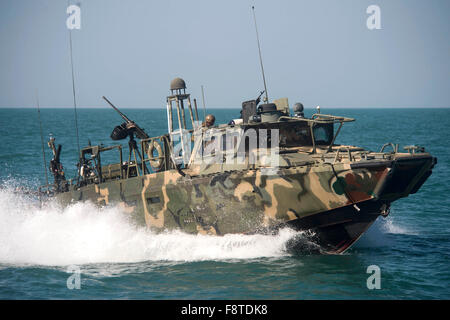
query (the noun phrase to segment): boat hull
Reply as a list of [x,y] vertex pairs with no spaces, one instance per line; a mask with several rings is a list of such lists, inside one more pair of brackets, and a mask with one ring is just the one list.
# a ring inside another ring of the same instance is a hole
[[138,222],[157,232],[178,229],[188,233],[222,235],[233,233],[248,234],[273,232],[283,227],[311,231],[313,241],[327,253],[341,253],[348,249],[370,226],[380,214],[386,215],[391,202],[416,191],[428,177],[435,162],[431,156],[409,156],[398,160],[361,162],[356,165],[347,163],[296,166],[287,168],[279,168],[269,174],[264,170],[256,169],[214,173],[206,175],[181,175],[176,169],[127,179],[89,185],[56,195],[65,204],[75,201],[89,200],[101,205],[119,204]]

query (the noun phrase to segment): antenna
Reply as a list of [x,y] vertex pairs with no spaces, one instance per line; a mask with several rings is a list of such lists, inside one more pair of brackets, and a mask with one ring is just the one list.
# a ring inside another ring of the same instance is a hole
[[44,147],[44,143],[42,125],[40,113],[40,109],[38,92],[36,89],[36,94],[37,106],[38,116],[40,127],[40,132],[41,142],[43,157],[44,171],[46,179],[46,185],[50,184],[49,183],[48,180],[47,167]]
[[204,121],[206,121],[206,111],[205,100],[204,89],[203,85],[201,86],[202,94],[203,109],[204,113]]
[[[73,52],[72,45],[72,33],[71,29],[69,29],[69,33],[70,51],[71,72],[72,78],[72,89],[73,93],[74,113],[75,121],[76,133],[77,143],[78,153],[78,157],[80,157],[80,149],[79,138],[77,110],[75,83],[74,71],[73,62],[73,55],[72,50]],[[71,2],[68,0],[68,6]]]
[[254,19],[256,34],[258,47],[260,63],[264,85],[266,98],[265,96],[266,103],[267,102],[269,101],[268,97],[268,93],[266,83],[263,64],[261,53],[260,44],[257,26],[255,13],[254,8],[254,6],[252,6],[252,10]]

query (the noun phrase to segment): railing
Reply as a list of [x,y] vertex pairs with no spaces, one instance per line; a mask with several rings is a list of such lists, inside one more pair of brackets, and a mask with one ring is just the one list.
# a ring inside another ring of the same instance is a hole
[[380,150],[380,153],[383,153],[384,149],[389,146],[391,146],[393,150],[394,153],[397,153],[398,151],[398,144],[394,145],[393,143],[387,143],[385,144],[384,144]]
[[351,122],[355,121],[355,119],[346,117],[323,114],[317,113],[315,114],[313,114],[311,118],[312,121],[325,121],[330,122],[328,121],[339,122]]
[[348,153],[348,157],[350,161],[352,161],[352,157],[351,148],[349,147],[339,147],[336,152],[335,159],[334,157],[333,164],[337,162],[339,155],[341,151],[341,150]]
[[415,146],[409,145],[411,146],[405,146],[403,149],[407,151],[411,154],[419,153],[423,153],[425,152],[425,148],[421,146],[413,145]]

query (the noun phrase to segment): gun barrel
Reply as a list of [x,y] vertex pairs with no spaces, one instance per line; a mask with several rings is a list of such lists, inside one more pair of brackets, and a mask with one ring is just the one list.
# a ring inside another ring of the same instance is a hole
[[265,90],[263,90],[264,91],[261,91],[259,96],[258,97],[259,100],[263,94],[264,94]]
[[265,91],[266,90],[264,90],[260,92],[260,94],[255,101],[256,101],[256,105],[258,105],[260,102],[261,97]]
[[103,99],[112,107],[116,110],[123,119],[128,123],[132,123],[134,126],[136,130],[137,137],[141,139],[149,138],[149,137],[142,128],[139,127],[135,122],[131,120],[127,117],[116,107],[104,96],[103,95]]
[[104,96],[102,98],[113,108],[117,111],[122,118],[127,122],[133,122],[129,119],[116,107]]

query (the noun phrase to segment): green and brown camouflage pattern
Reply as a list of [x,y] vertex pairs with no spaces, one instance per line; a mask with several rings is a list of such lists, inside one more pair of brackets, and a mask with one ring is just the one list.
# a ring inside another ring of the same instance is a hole
[[[337,151],[317,154],[313,156],[301,148],[295,153],[280,155],[280,165],[275,174],[266,174],[259,167],[236,170],[217,170],[224,166],[211,165],[200,172],[199,168],[195,167],[184,170],[185,177],[174,169],[125,179],[84,186],[75,191],[73,187],[67,192],[58,194],[58,198],[64,203],[89,200],[101,205],[120,204],[137,221],[157,231],[179,229],[189,233],[214,234],[221,235],[229,233],[251,233],[269,229],[277,225],[319,213],[371,200],[391,202],[397,198],[406,196],[419,180],[433,165],[432,157],[426,153],[413,155],[406,153],[384,154],[363,152],[360,148],[344,147],[348,150],[355,149],[349,161],[347,153],[340,153],[339,161],[332,163],[326,161],[336,157]],[[383,192],[398,159],[422,160],[415,176],[410,176],[410,183],[403,189],[387,196]],[[356,164],[360,164],[359,168],[351,168]],[[364,160],[373,157],[373,161]],[[305,155],[310,159],[305,162]]]

